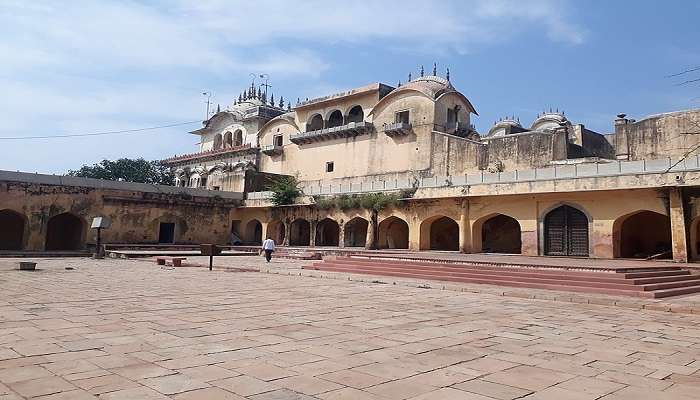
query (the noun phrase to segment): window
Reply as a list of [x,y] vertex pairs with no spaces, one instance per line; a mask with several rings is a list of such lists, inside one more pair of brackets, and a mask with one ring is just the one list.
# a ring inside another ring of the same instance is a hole
[[334,171],[334,162],[326,162],[326,172],[328,172],[329,173]]
[[283,136],[281,135],[275,135],[273,138],[273,146],[280,147],[283,145]]
[[213,186],[213,190],[220,190],[220,186]]
[[395,114],[395,122],[398,123],[404,123],[408,124],[409,122],[409,111],[407,110],[403,110],[405,111],[400,111]]
[[207,185],[207,177],[201,177],[200,184],[201,187],[206,187]]

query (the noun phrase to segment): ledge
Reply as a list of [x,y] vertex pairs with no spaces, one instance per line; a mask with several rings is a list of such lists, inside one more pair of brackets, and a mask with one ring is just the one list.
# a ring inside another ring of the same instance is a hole
[[262,146],[262,153],[268,155],[268,156],[279,155],[283,153],[283,146],[273,145]]
[[369,133],[373,127],[372,123],[362,121],[364,122],[352,122],[341,126],[330,128],[326,128],[319,130],[304,132],[297,135],[290,136],[290,141],[298,145],[341,138],[352,137]]
[[403,136],[408,135],[412,130],[412,124],[408,123],[399,122],[397,123],[388,124],[384,126],[384,133],[388,136],[392,137]]
[[253,151],[254,152],[257,148],[253,148],[250,144],[245,144],[245,145],[201,152],[182,155],[169,158],[162,160],[162,163],[169,165],[174,164],[211,157],[224,155],[227,154],[232,154],[249,152]]

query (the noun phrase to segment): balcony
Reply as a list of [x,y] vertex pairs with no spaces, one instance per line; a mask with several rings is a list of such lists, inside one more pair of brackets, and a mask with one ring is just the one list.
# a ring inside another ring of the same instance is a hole
[[384,133],[388,136],[393,137],[404,136],[409,134],[412,130],[412,126],[410,123],[400,122],[396,122],[398,123],[386,124],[384,127]]
[[274,156],[279,155],[283,153],[283,146],[277,145],[265,145],[267,146],[263,146],[261,150],[263,154],[265,154],[269,156]]
[[298,145],[342,138],[352,137],[369,133],[374,128],[371,122],[352,122],[344,125],[331,128],[326,128],[318,130],[304,132],[290,137],[290,141]]

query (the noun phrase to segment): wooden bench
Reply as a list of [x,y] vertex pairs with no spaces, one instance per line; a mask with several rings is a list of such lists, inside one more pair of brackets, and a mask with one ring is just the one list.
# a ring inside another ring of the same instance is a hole
[[174,267],[179,267],[182,265],[182,261],[187,259],[185,258],[187,257],[182,257],[162,256],[157,256],[155,259],[157,264],[160,265],[167,265],[167,262],[168,263]]

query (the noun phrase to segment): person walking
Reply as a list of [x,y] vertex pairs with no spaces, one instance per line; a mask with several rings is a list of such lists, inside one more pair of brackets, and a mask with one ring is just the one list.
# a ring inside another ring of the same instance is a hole
[[265,254],[266,261],[269,263],[271,259],[273,253],[275,249],[275,244],[274,240],[270,237],[269,237],[262,243],[262,248]]

